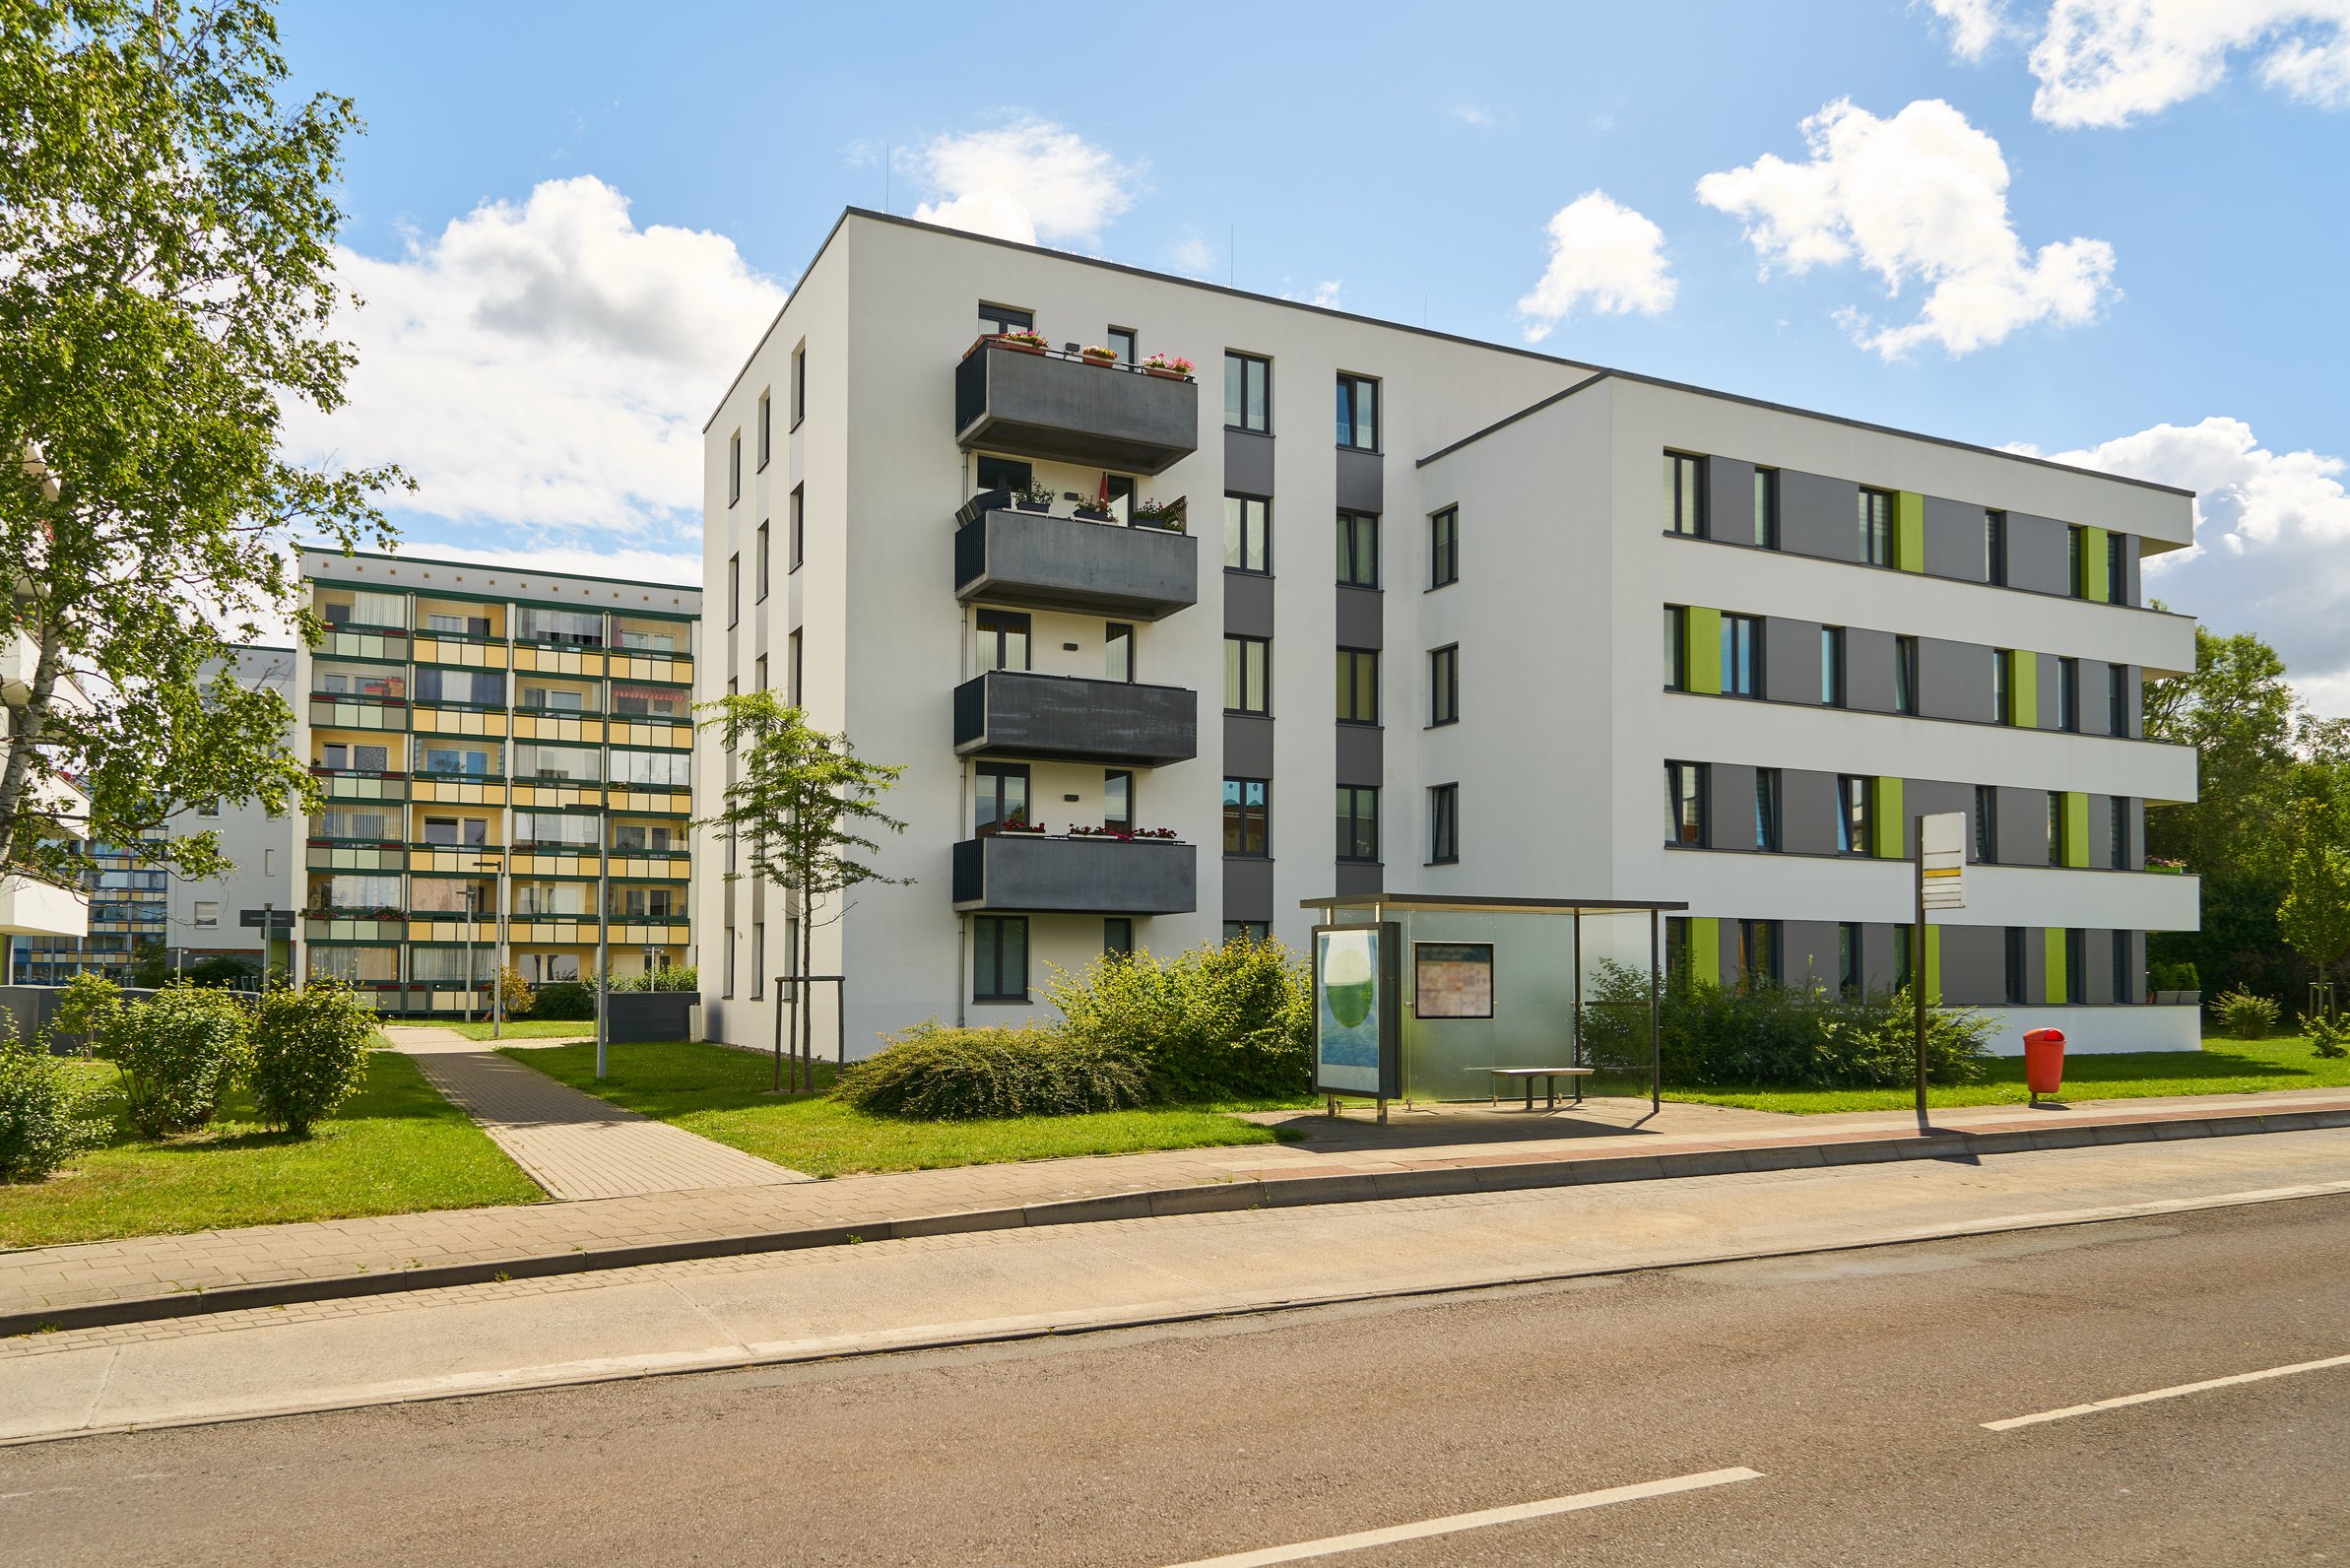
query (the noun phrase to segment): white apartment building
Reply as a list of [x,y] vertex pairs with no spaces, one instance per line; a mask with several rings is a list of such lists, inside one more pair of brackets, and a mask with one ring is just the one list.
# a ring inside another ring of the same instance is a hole
[[[1041,1013],[1049,973],[1130,946],[1165,953],[1245,931],[1303,945],[1313,898],[1365,892],[1686,900],[1667,932],[1675,962],[1701,974],[1879,987],[1909,974],[1912,822],[1920,812],[1966,812],[1975,848],[1966,908],[1938,918],[1922,956],[1929,995],[1992,1010],[2005,1029],[2055,1021],[2084,1050],[2192,1045],[2194,1011],[2145,1006],[2143,933],[2196,924],[2196,882],[2144,866],[2144,805],[2194,797],[2193,752],[2140,738],[2140,683],[2192,667],[2193,621],[2143,606],[2139,561],[2191,541],[2190,495],[2172,489],[852,210],[838,224],[706,426],[705,581],[714,625],[698,695],[777,686],[874,761],[906,764],[881,866],[910,884],[862,887],[818,934],[805,972],[846,976],[845,1019],[817,986],[816,1038],[841,1027],[851,1057],[916,1020],[1013,1021]],[[715,1038],[764,1044],[789,955],[781,890],[728,879],[725,845],[705,842],[695,864],[706,1017]],[[694,755],[704,800],[720,798],[730,759],[706,737]],[[1154,354],[1195,361],[1195,379],[1148,367]]]
[[[233,868],[217,879],[189,880],[173,874],[164,877],[164,945],[181,970],[211,957],[230,957],[248,964],[257,977],[267,968],[287,966],[291,953],[291,939],[242,922],[247,910],[264,917],[297,908],[294,855],[288,844],[289,818],[271,816],[256,802],[236,807],[197,804],[188,830],[214,830]],[[287,701],[290,715],[294,706],[295,651],[292,646],[249,645],[233,649],[233,679],[247,689],[273,689]]]

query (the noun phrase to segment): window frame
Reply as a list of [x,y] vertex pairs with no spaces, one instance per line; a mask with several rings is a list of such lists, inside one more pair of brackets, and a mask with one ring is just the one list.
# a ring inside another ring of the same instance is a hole
[[[1273,527],[1273,505],[1272,497],[1225,490],[1224,570],[1229,573],[1270,576],[1273,573],[1271,539]],[[1256,524],[1253,539],[1257,565],[1250,565],[1252,537],[1251,504],[1255,507]],[[1240,563],[1234,564],[1236,555]]]
[[2056,728],[2060,733],[2081,734],[2081,707],[2078,658],[2060,655],[2056,661]]
[[1754,486],[1753,548],[1778,552],[1781,546],[1780,470],[1758,466],[1753,470]]
[[762,390],[758,396],[754,425],[756,433],[755,451],[756,471],[762,472],[768,467],[772,453],[772,390],[768,388]]
[[[1272,780],[1239,776],[1225,776],[1221,815],[1223,854],[1226,859],[1267,860],[1272,859],[1270,841]],[[1255,829],[1255,848],[1250,848],[1252,823]],[[1238,840],[1240,847],[1235,848],[1234,825],[1239,827]],[[1258,798],[1253,804],[1249,798],[1252,785]]]
[[1783,771],[1775,767],[1757,767],[1754,771],[1754,851],[1774,854],[1782,852],[1783,789]]
[[1454,502],[1427,514],[1430,528],[1428,592],[1460,582],[1460,551],[1459,506]]
[[[1336,512],[1338,573],[1336,581],[1338,586],[1377,591],[1381,588],[1380,565],[1380,513],[1340,509]],[[1363,557],[1368,555],[1367,573]]]
[[1741,614],[1724,613],[1720,619],[1720,695],[1758,702],[1768,695],[1764,663],[1765,625],[1763,617]]
[[[1225,352],[1225,429],[1270,436],[1273,434],[1271,418],[1273,361],[1272,358],[1227,348]],[[1249,378],[1252,367],[1261,371],[1258,388],[1257,424],[1250,424]],[[1239,375],[1238,424],[1234,423],[1233,379],[1236,369]]]
[[1105,329],[1106,345],[1120,351],[1120,362],[1130,365],[1138,364],[1140,360],[1139,348],[1139,334],[1135,328],[1109,325]]
[[1819,644],[1821,670],[1820,706],[1842,710],[1849,706],[1847,656],[1849,642],[1846,626],[1822,624]]
[[769,594],[771,540],[771,519],[761,521],[756,530],[754,552],[754,603],[764,603]]
[[[1381,865],[1381,848],[1379,836],[1379,786],[1341,784],[1336,786],[1336,824],[1338,830],[1336,859],[1338,864]],[[1369,854],[1345,852],[1350,845],[1360,848],[1367,826]]]
[[[1381,386],[1380,379],[1351,372],[1338,371],[1335,389],[1338,406],[1345,408],[1347,426],[1336,443],[1338,449],[1380,453]],[[1370,413],[1366,423],[1362,410],[1363,393],[1369,393]],[[1367,422],[1371,439],[1367,441],[1360,439]]]
[[1678,850],[1703,850],[1710,846],[1710,767],[1706,762],[1668,759],[1665,763],[1666,790],[1667,821],[1666,848]]
[[1873,857],[1874,776],[1838,774],[1837,778],[1838,808],[1838,855],[1859,858]]
[[[1028,917],[1023,915],[976,914],[972,917],[972,1000],[975,1005],[1023,1004],[1029,1002],[1030,940]],[[1008,967],[1005,961],[1006,936],[1016,928],[1018,935],[1017,990],[1004,990]],[[983,970],[983,956],[988,949],[982,934],[993,931],[994,940],[992,974]],[[992,981],[995,989],[983,989],[984,984]]]
[[[1135,624],[1126,622],[1106,621],[1104,625],[1104,679],[1119,684],[1137,684],[1139,659]],[[1113,659],[1113,650],[1123,646],[1124,675],[1118,674]]]
[[1997,509],[1987,509],[1985,513],[1985,557],[1987,586],[2007,587],[2008,512]]
[[1687,682],[1687,664],[1688,607],[1666,603],[1663,608],[1665,638],[1663,690],[1685,693],[1689,688]]
[[[1335,719],[1338,724],[1365,728],[1381,727],[1379,650],[1340,646],[1336,649],[1338,709]],[[1368,701],[1364,701],[1364,671],[1368,669]],[[1367,706],[1369,717],[1356,716]]]
[[977,319],[983,334],[989,336],[1001,336],[1010,331],[1034,331],[1034,313],[1032,309],[1003,306],[983,299],[978,302]]
[[791,401],[789,413],[789,431],[797,431],[804,422],[807,412],[806,380],[807,359],[807,343],[803,339],[793,350],[791,361]]
[[[971,834],[975,838],[986,838],[1003,829],[1016,816],[1024,825],[1034,821],[1034,782],[1031,764],[989,759],[975,762],[971,777],[970,808]],[[1011,804],[1015,793],[1019,800],[1016,808]],[[992,813],[983,818],[983,811]]]
[[789,533],[790,558],[787,572],[797,572],[804,563],[806,532],[805,525],[805,484],[794,487],[789,499]]
[[1896,492],[1878,488],[1862,486],[1859,488],[1857,523],[1860,547],[1860,563],[1882,569],[1896,569],[1895,526]]
[[1429,716],[1427,728],[1445,727],[1461,721],[1460,693],[1460,644],[1456,641],[1428,651]]
[[1898,634],[1894,638],[1895,713],[1904,716],[1922,716],[1920,639],[1914,635]]
[[[975,661],[981,664],[980,673],[1032,673],[1035,642],[1032,614],[985,605],[974,609],[972,623]],[[1023,661],[1016,666],[1007,663],[1011,640],[1015,633],[1014,621]],[[990,664],[976,657],[991,633],[994,639],[994,663]]]
[[1677,537],[1703,539],[1710,538],[1708,498],[1706,492],[1707,465],[1703,456],[1668,448],[1664,450],[1664,499],[1665,511],[1665,533]]
[[1460,827],[1459,783],[1455,781],[1429,787],[1427,792],[1429,815],[1428,865],[1446,865],[1459,863],[1459,833]]
[[1998,845],[1998,799],[1996,786],[1979,784],[1974,787],[1974,796],[1971,826],[1970,857],[1975,864],[1996,865]]
[[[1238,716],[1270,717],[1271,682],[1271,638],[1226,632],[1224,639],[1225,651],[1225,713]],[[1249,696],[1252,656],[1256,667],[1255,678],[1262,704],[1257,707],[1245,706]],[[1243,705],[1233,706],[1232,699],[1237,695]]]

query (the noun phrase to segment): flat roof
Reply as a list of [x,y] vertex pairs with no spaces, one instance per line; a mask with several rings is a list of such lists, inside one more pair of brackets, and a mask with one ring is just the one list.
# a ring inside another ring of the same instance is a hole
[[405,566],[409,564],[504,571],[589,583],[656,589],[698,595],[703,591],[698,583],[634,579],[612,576],[594,576],[540,567],[520,561],[490,561],[341,549],[337,546],[304,544],[297,547],[302,554],[341,558],[387,561]]
[[1684,911],[1690,906],[1684,901],[1504,897],[1467,897],[1437,894],[1399,893],[1389,894],[1337,895],[1300,901],[1300,908],[1335,911],[1338,909],[1396,908],[1416,911],[1490,912],[1514,912],[1565,914]]

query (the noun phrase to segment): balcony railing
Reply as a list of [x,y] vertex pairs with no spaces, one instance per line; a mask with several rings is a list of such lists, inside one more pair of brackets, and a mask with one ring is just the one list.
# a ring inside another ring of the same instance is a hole
[[1149,915],[1193,912],[1197,904],[1197,846],[1179,841],[1107,837],[1066,837],[1016,832],[1002,832],[956,843],[953,850],[952,894],[957,911],[987,910]]
[[1197,449],[1199,442],[1199,388],[1196,381],[1121,364],[1095,365],[1074,356],[1012,347],[993,337],[982,337],[964,356],[954,376],[957,443],[1014,455],[1082,464],[1128,474],[1156,475]]
[[978,498],[964,508],[954,538],[956,597],[1053,610],[1075,610],[1122,620],[1152,621],[1198,603],[1198,542],[1188,534],[1148,524],[1123,525],[1057,516],[1012,502],[1008,492],[998,491]]
[[1156,766],[1189,759],[1197,755],[1197,693],[1188,688],[996,670],[960,685],[953,694],[954,742],[957,752]]

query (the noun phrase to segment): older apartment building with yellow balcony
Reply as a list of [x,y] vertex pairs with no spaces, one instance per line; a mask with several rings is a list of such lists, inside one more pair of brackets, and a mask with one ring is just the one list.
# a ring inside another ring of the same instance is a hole
[[339,976],[372,992],[383,1012],[446,1013],[484,1005],[501,953],[531,982],[594,978],[601,944],[617,976],[694,960],[688,911],[692,686],[701,595],[691,588],[463,562],[305,550],[299,562],[308,603],[328,625],[322,645],[298,650],[294,750],[309,762],[326,798],[321,813],[294,826],[302,875],[300,943],[306,974]]

